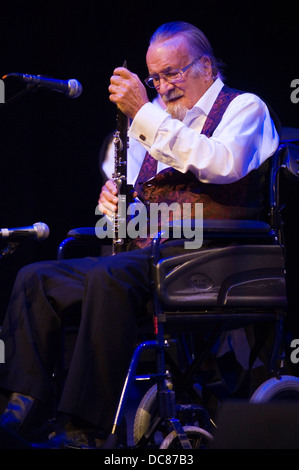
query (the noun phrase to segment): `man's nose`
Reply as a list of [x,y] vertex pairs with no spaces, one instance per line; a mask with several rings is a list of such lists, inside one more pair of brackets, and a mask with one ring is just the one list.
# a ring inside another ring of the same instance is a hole
[[174,84],[171,83],[166,80],[162,77],[160,78],[159,87],[159,94],[162,95],[167,94],[170,90],[174,89]]

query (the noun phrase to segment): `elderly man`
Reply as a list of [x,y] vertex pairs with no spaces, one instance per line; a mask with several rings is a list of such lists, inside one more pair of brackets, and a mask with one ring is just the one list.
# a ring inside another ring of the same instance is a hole
[[[208,41],[202,32],[192,25],[182,22],[163,24],[152,36],[146,56],[149,77],[144,81],[148,86],[156,89],[168,109],[160,108],[149,102],[145,87],[137,75],[122,67],[115,69],[109,85],[110,99],[132,121],[129,131],[129,137],[139,142],[144,149],[144,163],[135,181],[135,196],[148,206],[154,202],[203,203],[204,218],[261,218],[264,208],[262,199],[263,179],[262,169],[278,146],[278,135],[267,106],[258,96],[229,88],[221,81],[219,67]],[[16,279],[1,335],[6,351],[6,363],[0,365],[0,388],[10,394],[7,406],[0,419],[1,425],[26,436],[33,430],[41,407],[49,406],[53,397],[53,386],[51,378],[56,363],[60,333],[66,315],[78,323],[78,334],[67,376],[57,409],[69,429],[88,427],[91,431],[110,431],[123,383],[136,341],[137,320],[144,314],[145,305],[150,298],[150,276],[149,247],[138,249],[140,245],[134,239],[129,242],[126,250],[113,256],[102,258],[41,262],[22,268]],[[117,188],[112,180],[108,180],[103,187],[99,199],[99,210],[108,216],[115,214],[118,202]],[[162,254],[169,256],[183,248],[166,241],[161,248]]]

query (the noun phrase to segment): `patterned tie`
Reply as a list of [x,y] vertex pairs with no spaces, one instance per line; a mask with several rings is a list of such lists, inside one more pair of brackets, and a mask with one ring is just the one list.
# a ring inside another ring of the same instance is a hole
[[149,180],[150,179],[156,176],[157,170],[157,160],[155,160],[147,151],[145,155],[145,156],[138,175],[135,183],[134,188],[140,196],[141,195],[143,194],[142,188],[142,184]]

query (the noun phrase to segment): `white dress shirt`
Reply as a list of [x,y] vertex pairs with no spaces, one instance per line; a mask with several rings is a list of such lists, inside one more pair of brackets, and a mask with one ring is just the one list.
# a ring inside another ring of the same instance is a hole
[[130,139],[136,139],[158,162],[158,172],[164,168],[170,166],[184,173],[191,170],[200,181],[207,183],[227,184],[242,178],[252,170],[257,168],[269,157],[275,152],[279,142],[279,138],[268,109],[264,102],[256,95],[249,93],[244,93],[234,98],[227,108],[220,123],[210,138],[201,134],[204,123],[218,95],[224,84],[218,77],[211,86],[195,105],[192,109],[187,111],[185,118],[182,122],[171,117],[166,111],[149,103],[145,104],[138,112],[132,122],[129,132]]

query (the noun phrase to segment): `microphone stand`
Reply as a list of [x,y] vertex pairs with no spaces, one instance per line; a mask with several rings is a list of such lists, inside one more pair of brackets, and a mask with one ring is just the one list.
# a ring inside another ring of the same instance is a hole
[[[34,84],[28,84],[26,88],[20,92],[19,92],[3,103],[0,103],[0,109],[5,107],[9,105],[27,95],[32,92],[36,91],[38,87],[38,85]],[[0,260],[1,260],[8,257],[9,255],[13,254],[15,250],[16,250],[20,243],[18,242],[8,242],[6,246],[1,250],[0,255]]]
[[0,103],[0,108],[9,105],[23,97],[32,92],[36,91],[38,87],[38,85],[34,84],[28,84],[26,88],[20,92],[19,92],[13,96],[7,101],[3,102],[5,103]]

